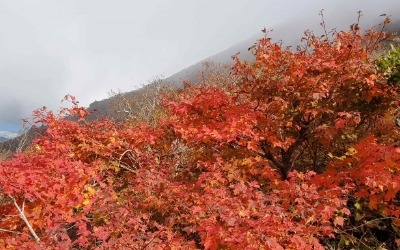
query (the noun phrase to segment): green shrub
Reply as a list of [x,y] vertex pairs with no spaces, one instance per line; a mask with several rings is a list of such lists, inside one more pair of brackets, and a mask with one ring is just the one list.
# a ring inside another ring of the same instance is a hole
[[380,72],[384,72],[382,73],[387,77],[389,84],[396,85],[400,86],[400,46],[396,47],[395,49],[392,45],[392,49],[384,55],[380,57],[377,61],[377,67]]

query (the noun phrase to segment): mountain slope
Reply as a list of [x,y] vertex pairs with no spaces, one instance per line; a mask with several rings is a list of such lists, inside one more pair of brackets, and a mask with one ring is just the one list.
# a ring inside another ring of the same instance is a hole
[[[233,63],[232,56],[239,53],[239,57],[243,60],[252,60],[252,56],[248,49],[259,39],[262,38],[264,34],[260,31],[260,32],[227,49],[209,57],[182,70],[164,79],[167,82],[178,87],[182,86],[182,80],[186,80],[193,83],[198,82],[202,71],[204,71],[204,62],[213,62],[217,64],[229,64]],[[321,18],[316,14],[314,18],[315,22],[307,18],[298,18],[290,19],[268,30],[267,36],[272,38],[276,41],[283,41],[284,45],[294,47],[300,44],[300,39],[303,35],[303,32],[308,29],[315,32],[317,34],[323,34],[324,30],[320,25]],[[334,25],[326,21],[326,27],[328,33],[333,29],[341,30],[348,29],[351,24],[357,21],[357,15],[355,12],[354,16],[345,17],[334,21],[330,20]],[[384,21],[384,17],[378,16],[382,13],[377,10],[375,15],[361,19],[360,25],[365,29],[376,28],[380,28],[379,24]],[[386,31],[400,33],[400,9],[394,9],[393,13],[391,17],[392,23],[388,25]]]

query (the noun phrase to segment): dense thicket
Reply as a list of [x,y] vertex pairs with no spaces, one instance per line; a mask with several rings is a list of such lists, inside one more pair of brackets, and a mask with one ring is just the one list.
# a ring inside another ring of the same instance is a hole
[[[24,152],[17,154],[10,160],[1,162],[0,248],[31,249],[298,249],[395,248],[400,246],[400,150],[397,144],[399,137],[394,115],[397,107],[397,94],[385,74],[377,70],[376,62],[370,58],[384,34],[371,31],[362,33],[354,24],[351,30],[320,37],[306,31],[303,46],[290,50],[266,37],[259,40],[253,49],[254,61],[244,62],[236,58],[230,75],[208,77],[209,82],[170,93],[151,107],[151,124],[135,119],[120,124],[107,120],[84,122],[88,112],[79,106],[72,96],[65,96],[73,105],[56,115],[43,109],[34,112],[34,121],[47,126],[47,131]],[[77,115],[80,121],[63,120],[64,115]]]

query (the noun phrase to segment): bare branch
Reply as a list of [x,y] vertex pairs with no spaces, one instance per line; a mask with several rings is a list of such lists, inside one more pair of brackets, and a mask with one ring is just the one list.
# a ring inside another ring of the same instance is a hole
[[22,208],[20,207],[16,201],[16,200],[13,196],[9,195],[9,196],[13,202],[14,205],[17,209],[19,213],[20,218],[22,219],[28,228],[32,236],[38,244],[40,242],[40,238],[37,235],[26,217],[24,213],[24,211],[25,199],[22,206]]
[[121,154],[119,159],[118,160],[119,166],[122,167],[122,168],[134,173],[136,173],[135,170],[136,169],[133,169],[123,164],[122,163],[121,161],[125,154],[130,153],[130,155],[134,156],[134,152],[131,150],[127,150],[125,151]]
[[0,228],[0,232],[14,233],[17,234],[23,234],[23,233],[15,231],[4,229]]

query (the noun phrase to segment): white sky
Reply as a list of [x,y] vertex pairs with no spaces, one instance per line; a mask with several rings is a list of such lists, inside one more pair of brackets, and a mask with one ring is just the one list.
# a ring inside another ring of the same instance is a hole
[[319,0],[181,0],[69,0],[65,1],[47,0],[0,0],[0,131],[7,130],[18,131],[21,127],[20,119],[29,116],[34,109],[44,106],[57,110],[61,105],[60,101],[65,94],[75,95],[84,107],[92,102],[106,98],[111,90],[130,91],[158,76],[167,77],[178,71],[227,48],[259,32],[264,27],[270,28],[297,16],[303,21],[319,22],[318,10],[323,9],[334,18],[342,19],[343,12],[332,12],[345,8],[355,20],[355,11],[385,6],[398,6],[400,10],[399,0]]

